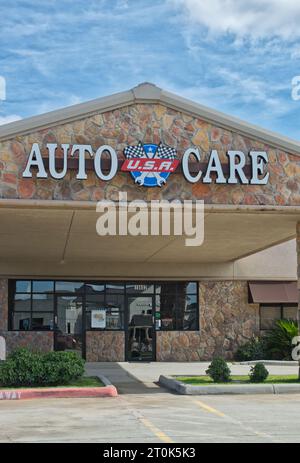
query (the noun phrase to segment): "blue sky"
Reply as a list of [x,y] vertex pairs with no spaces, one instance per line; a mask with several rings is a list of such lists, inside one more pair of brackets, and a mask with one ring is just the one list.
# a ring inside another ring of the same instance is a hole
[[31,0],[0,0],[0,75],[6,79],[6,100],[0,102],[0,123],[30,116],[131,88],[141,82],[150,81],[163,88],[203,104],[299,140],[300,101],[294,101],[291,97],[291,79],[300,74],[300,0],[173,0],[73,0]]

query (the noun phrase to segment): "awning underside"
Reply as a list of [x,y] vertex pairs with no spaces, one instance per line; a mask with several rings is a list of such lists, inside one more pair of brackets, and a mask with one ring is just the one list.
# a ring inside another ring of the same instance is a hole
[[250,302],[263,304],[264,303],[289,303],[294,304],[298,303],[298,297],[297,282],[249,282]]

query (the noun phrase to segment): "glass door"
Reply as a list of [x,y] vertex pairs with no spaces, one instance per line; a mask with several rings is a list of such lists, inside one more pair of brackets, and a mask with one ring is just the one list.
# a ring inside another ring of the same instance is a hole
[[54,342],[55,350],[60,351],[77,351],[82,357],[83,351],[83,325],[82,327],[83,319],[83,303],[82,296],[74,295],[55,295],[55,331]]
[[154,345],[154,339],[155,331],[153,328],[153,296],[135,296],[127,296],[127,311],[128,319],[126,341],[126,357],[128,361],[153,361],[155,358]]

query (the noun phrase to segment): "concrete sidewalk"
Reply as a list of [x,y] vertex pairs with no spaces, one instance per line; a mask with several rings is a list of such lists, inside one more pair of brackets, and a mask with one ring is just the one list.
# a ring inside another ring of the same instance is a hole
[[[97,363],[86,363],[86,371],[88,375],[101,374],[105,376],[116,386],[120,393],[149,393],[162,392],[161,388],[156,383],[161,375],[171,376],[174,375],[204,375],[206,370],[211,362],[152,362],[148,363],[142,362],[99,362]],[[281,375],[298,373],[298,365],[287,366],[275,365],[266,366],[270,374]],[[252,365],[244,365],[229,363],[229,366],[233,375],[247,375]]]

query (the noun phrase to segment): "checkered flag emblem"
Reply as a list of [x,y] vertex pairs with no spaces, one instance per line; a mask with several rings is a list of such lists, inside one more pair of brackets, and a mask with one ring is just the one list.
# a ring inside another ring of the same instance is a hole
[[[176,153],[176,149],[160,143],[157,148],[154,158],[161,159],[165,159],[172,160],[177,159]],[[144,158],[148,157],[141,142],[139,142],[138,145],[134,146],[128,146],[124,149],[124,153],[127,159],[140,158]]]
[[177,159],[176,153],[176,149],[160,143],[157,149],[155,158],[156,157],[160,159],[168,159],[172,160]]
[[124,149],[124,153],[127,159],[138,158],[146,158],[147,156],[141,142],[138,142],[140,143],[136,146],[128,146]]
[[126,158],[121,168],[122,171],[129,171],[134,179],[135,183],[149,187],[156,186],[160,187],[165,184],[171,172],[175,171],[179,162],[176,155],[176,149],[161,143],[159,145],[150,143],[143,144],[140,140],[137,145],[124,147],[124,155]]

